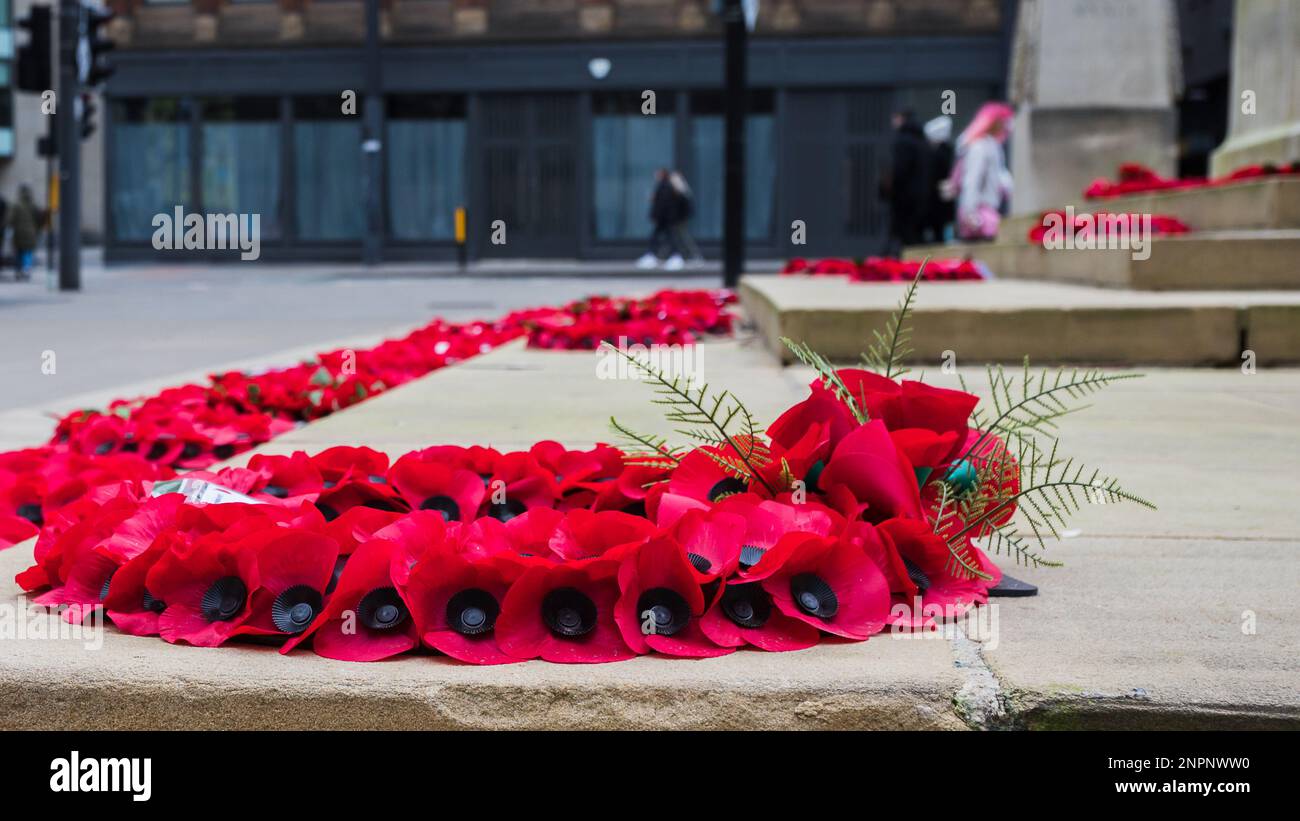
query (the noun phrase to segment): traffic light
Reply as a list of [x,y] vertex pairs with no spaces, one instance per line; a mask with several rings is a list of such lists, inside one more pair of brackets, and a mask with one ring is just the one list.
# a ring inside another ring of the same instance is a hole
[[48,5],[34,5],[30,8],[28,17],[19,20],[19,26],[30,32],[27,42],[18,49],[16,87],[21,91],[42,92],[52,89],[54,84],[52,73],[52,21],[51,10]]
[[94,95],[87,92],[82,92],[81,97],[79,131],[82,140],[89,138],[95,130],[96,126],[94,120],[94,116],[96,112],[96,107]]
[[107,52],[114,48],[114,42],[101,31],[115,16],[110,12],[87,6],[83,6],[84,24],[83,32],[85,49],[88,55],[88,64],[82,67],[81,76],[82,84],[88,87],[94,87],[103,83],[114,71],[107,59]]

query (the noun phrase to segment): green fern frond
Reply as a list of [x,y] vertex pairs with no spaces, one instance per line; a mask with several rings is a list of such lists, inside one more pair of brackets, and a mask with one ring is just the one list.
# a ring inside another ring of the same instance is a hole
[[898,307],[887,322],[883,331],[873,329],[872,333],[875,340],[861,358],[864,365],[888,378],[898,378],[910,372],[903,364],[904,359],[914,351],[910,346],[912,329],[910,323],[916,293],[928,261],[927,257],[922,263],[916,276],[908,287]]
[[[1069,405],[1070,400],[1077,400],[1090,396],[1119,381],[1142,377],[1142,374],[1108,374],[1098,369],[1071,369],[1059,368],[1053,372],[1045,369],[1038,373],[1031,372],[1026,357],[1020,380],[1010,377],[1001,366],[987,368],[987,375],[994,416],[991,420],[981,407],[971,416],[971,426],[983,432],[959,458],[966,459],[994,434],[1014,439],[1041,437],[1055,441],[1056,420],[1088,407]],[[964,378],[961,382],[964,391]]]
[[608,343],[603,343],[634,367],[653,386],[656,397],[652,402],[664,407],[664,415],[668,421],[683,425],[678,431],[697,440],[731,452],[751,477],[771,493],[776,493],[759,471],[770,461],[770,453],[759,438],[763,429],[756,423],[752,414],[736,396],[728,391],[710,393],[708,383],[697,387],[689,376],[670,377],[656,366]]
[[833,366],[823,357],[805,343],[797,343],[787,337],[781,337],[781,342],[805,365],[813,368],[822,380],[823,387],[833,391],[837,398],[845,404],[859,424],[864,424],[870,419],[862,403],[850,392]]
[[966,526],[947,537],[950,544],[964,545],[966,537],[989,536],[994,550],[1006,548],[1020,560],[1027,560],[1039,564],[1047,564],[1029,543],[1014,534],[1006,524],[994,524],[993,519],[1012,506],[1016,507],[1032,535],[1037,551],[1044,551],[1046,536],[1060,539],[1062,530],[1068,528],[1068,517],[1077,513],[1085,502],[1096,504],[1130,502],[1155,510],[1154,503],[1122,487],[1117,479],[1103,475],[1072,458],[1059,458],[1055,440],[1050,451],[1044,454],[1031,437],[1020,442],[1019,457],[1011,463],[1007,447],[992,460],[1005,475],[1018,468],[1020,487],[1013,493],[1004,492],[1005,483],[982,487],[963,515]]
[[630,446],[624,449],[626,463],[645,466],[674,468],[680,464],[682,448],[670,446],[665,438],[652,435],[639,433],[619,423],[615,418],[611,417],[609,421],[613,431]]

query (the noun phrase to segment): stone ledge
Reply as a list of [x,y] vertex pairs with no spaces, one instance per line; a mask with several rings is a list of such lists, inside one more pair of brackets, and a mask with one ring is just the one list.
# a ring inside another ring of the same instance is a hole
[[1017,241],[916,246],[907,248],[902,257],[912,260],[959,257],[975,259],[985,264],[994,276],[1001,279],[1031,280],[1154,291],[1276,289],[1300,289],[1300,229],[1202,232],[1153,239],[1148,259],[1134,259],[1132,251],[1120,249],[1049,250],[1026,241],[1024,235]]
[[[1271,365],[1300,361],[1300,344],[1289,328],[1300,319],[1300,293],[1264,291],[1168,293],[1121,291],[1062,284],[1013,280],[973,283],[926,283],[913,316],[913,343],[918,359],[935,362],[952,350],[962,363],[1019,362],[1026,354],[1035,363],[1200,365],[1240,363],[1243,341]],[[851,282],[842,277],[746,276],[740,286],[741,299],[770,350],[789,363],[794,359],[779,341],[782,336],[805,342],[834,361],[855,361],[866,345],[871,329],[882,327],[902,295],[899,285]]]

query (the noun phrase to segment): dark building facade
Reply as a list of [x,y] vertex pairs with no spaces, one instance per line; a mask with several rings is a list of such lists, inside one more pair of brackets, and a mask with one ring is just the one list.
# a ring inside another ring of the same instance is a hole
[[[364,4],[355,0],[144,2],[121,0],[115,5],[116,72],[106,88],[105,249],[109,260],[161,256],[150,243],[155,215],[181,207],[188,213],[259,213],[263,259],[359,259],[366,228],[366,150],[379,149],[384,260],[455,259],[455,209],[466,209],[469,257],[631,258],[645,250],[650,183],[656,167],[680,168],[694,189],[696,206],[691,228],[706,255],[717,255],[722,227],[722,49],[720,29],[709,2],[694,0],[394,0],[383,5],[379,144],[363,145],[365,95]],[[877,195],[881,167],[888,161],[890,111],[910,106],[922,117],[937,116],[945,98],[955,103],[958,127],[985,101],[1003,94],[1013,3],[993,0],[764,0],[749,53],[750,96],[747,129],[747,234],[751,256],[877,253],[887,222]],[[791,222],[806,225],[807,246],[790,246]],[[506,227],[505,245],[490,241],[497,220]]]

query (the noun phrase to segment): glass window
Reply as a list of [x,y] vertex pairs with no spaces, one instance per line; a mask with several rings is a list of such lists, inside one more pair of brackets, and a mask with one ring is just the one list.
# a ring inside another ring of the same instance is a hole
[[112,162],[114,184],[110,203],[114,233],[117,239],[130,241],[151,239],[155,229],[152,224],[154,216],[161,213],[171,214],[178,205],[190,211],[192,195],[189,158],[190,118],[189,107],[179,98],[146,98],[113,100],[114,121]]
[[389,232],[394,238],[402,240],[454,240],[454,211],[465,204],[464,177],[463,172],[466,128],[464,96],[423,95],[419,96],[395,96],[388,99],[387,179]]
[[343,115],[341,98],[337,96],[294,99],[294,134],[297,237],[304,240],[325,241],[357,240],[362,237],[365,224],[365,206],[362,179],[362,114],[359,105],[357,114]]
[[594,163],[594,230],[596,238],[603,240],[642,239],[651,231],[648,214],[656,169],[674,166],[674,120],[671,95],[663,92],[657,96],[656,115],[641,113],[641,92],[597,95],[594,99],[593,125]]
[[280,216],[281,150],[278,98],[222,98],[205,100],[202,104],[202,193],[204,211],[214,213],[257,214],[263,238],[278,238],[281,234]]
[[[721,239],[723,231],[724,189],[724,121],[722,96],[718,93],[694,93],[691,98],[691,146],[693,179],[689,180],[694,192],[694,214],[691,221],[692,234],[701,239]],[[773,234],[776,165],[775,122],[773,111],[773,94],[769,91],[754,91],[751,96],[746,125],[746,184],[745,210],[746,236],[750,239],[767,239]]]

